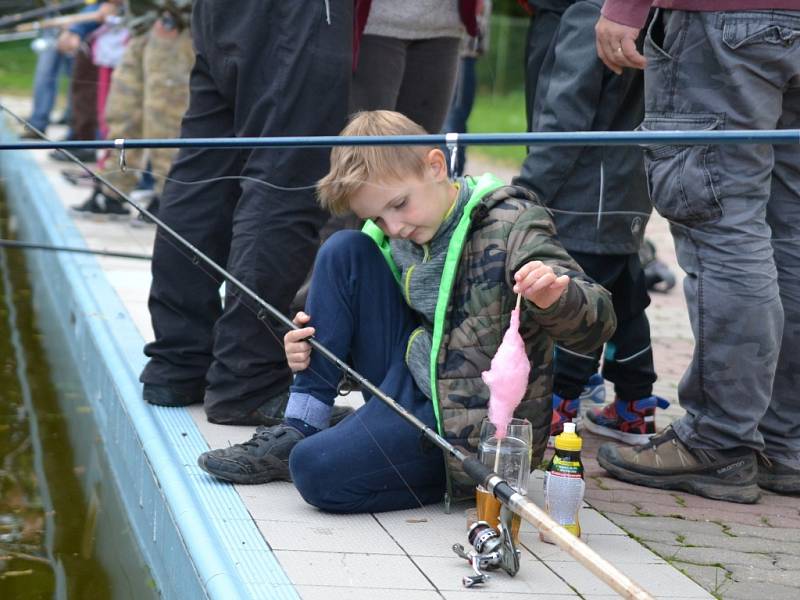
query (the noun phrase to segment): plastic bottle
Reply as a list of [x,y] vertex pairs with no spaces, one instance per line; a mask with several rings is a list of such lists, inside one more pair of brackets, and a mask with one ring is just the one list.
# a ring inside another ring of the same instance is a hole
[[[555,438],[555,453],[546,470],[544,480],[545,510],[554,520],[576,536],[580,538],[580,527],[578,514],[583,502],[585,487],[580,453],[582,446],[582,440],[575,432],[575,423],[564,423],[564,431]],[[540,534],[540,538],[546,542],[553,542]]]

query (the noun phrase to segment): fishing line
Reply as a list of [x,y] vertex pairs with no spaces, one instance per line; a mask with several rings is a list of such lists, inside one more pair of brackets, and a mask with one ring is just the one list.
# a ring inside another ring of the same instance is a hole
[[[263,323],[278,345],[283,349],[283,341],[266,321],[269,316],[293,330],[297,328],[292,322],[210,258],[165,224],[157,217],[132,200],[102,175],[94,171],[67,150],[58,149],[90,175],[107,187],[141,213],[154,221],[158,226],[172,235],[166,236],[158,229],[157,234],[216,283],[218,279],[205,268],[210,266],[227,282],[233,284],[232,288],[226,287],[226,292],[240,299],[242,305]],[[308,342],[336,366],[379,399],[389,397],[382,393],[379,389],[314,339],[309,337]],[[420,500],[381,445],[359,416],[359,421],[384,456],[403,484],[417,501],[419,506],[423,506]],[[396,405],[395,411],[418,426],[425,433],[430,429],[400,406]],[[41,137],[46,138],[42,132],[32,126],[25,120],[3,106],[6,111]],[[311,368],[311,372],[330,385],[336,390],[339,382],[332,382]],[[257,311],[249,305],[247,298],[254,300],[262,308]],[[186,253],[187,249],[192,252],[191,259]],[[179,247],[175,242],[180,242],[183,248]]]
[[[654,213],[664,219],[670,226],[687,231],[696,236],[697,230],[663,216],[654,209],[650,212],[627,210],[605,211],[583,211],[555,208],[542,204],[546,211],[552,215],[557,214],[595,219],[599,216],[619,217],[626,216],[648,219],[652,218]],[[316,185],[293,187],[286,187],[264,180],[247,176],[224,176],[194,181],[185,181],[172,178],[166,174],[146,169],[137,169],[128,167],[124,170],[150,175],[170,181],[180,185],[191,185],[205,183],[212,183],[218,180],[225,179],[229,180],[240,179],[249,181],[282,191],[307,191],[316,188]],[[800,237],[779,238],[771,237],[770,242],[780,242],[795,243],[800,242]],[[390,187],[375,182],[366,180],[359,182],[363,185],[371,186],[385,190]],[[721,239],[730,239],[736,241],[750,239],[743,235],[714,236]],[[124,171],[112,170],[105,173],[119,173]],[[348,182],[355,181],[348,178]],[[601,237],[598,241],[603,241]]]

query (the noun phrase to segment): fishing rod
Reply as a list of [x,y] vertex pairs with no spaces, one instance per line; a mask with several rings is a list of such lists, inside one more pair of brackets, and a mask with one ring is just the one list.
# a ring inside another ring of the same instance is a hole
[[[342,360],[312,336],[306,339],[312,348],[329,360],[352,381],[381,401],[425,436],[432,443],[448,455],[458,460],[475,484],[483,487],[503,504],[506,509],[518,514],[578,561],[623,597],[638,600],[653,600],[652,596],[643,588],[594,551],[584,542],[566,530],[527,497],[514,490],[509,483],[476,458],[453,445]],[[159,229],[191,253],[192,263],[202,262],[262,308],[256,318],[266,323],[267,314],[291,330],[300,329],[291,320],[152,213],[132,200],[101,174],[97,173],[67,150],[59,148],[69,159],[115,193],[123,200],[155,223]],[[477,575],[482,576],[479,567],[501,567],[513,576],[519,570],[519,556],[509,530],[503,525],[501,517],[500,530],[500,544],[484,545],[485,537],[473,541],[478,553],[462,554],[470,560]],[[0,104],[14,119],[28,127],[43,139],[47,139],[45,135],[6,107]],[[484,554],[483,549],[495,551]]]
[[0,19],[0,29],[5,28],[13,27],[21,23],[49,15],[53,13],[75,9],[93,2],[85,0],[70,0],[61,3],[29,10],[5,16]]
[[39,250],[63,252],[82,254],[95,255],[105,257],[121,258],[141,260],[151,260],[152,256],[147,254],[129,253],[114,251],[54,245],[43,244],[0,238],[0,247],[26,250],[30,249],[35,250]]
[[297,136],[273,137],[193,138],[116,139],[112,140],[14,141],[0,143],[0,150],[29,150],[116,149],[123,153],[127,149],[152,148],[265,148],[405,145],[410,146],[446,146],[452,149],[460,145],[543,145],[566,146],[649,145],[743,144],[800,144],[800,129],[779,129],[772,130],[611,131],[601,132],[548,132],[469,134],[452,133],[427,135],[368,136]]

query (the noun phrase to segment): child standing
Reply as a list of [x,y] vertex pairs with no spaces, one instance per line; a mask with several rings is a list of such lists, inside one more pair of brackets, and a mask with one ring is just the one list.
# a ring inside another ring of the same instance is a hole
[[[587,279],[556,239],[552,221],[533,195],[490,176],[449,181],[444,153],[432,147],[339,147],[332,151],[330,172],[318,185],[322,205],[336,214],[348,209],[367,222],[364,231],[339,231],[324,244],[317,258],[307,303],[308,314],[298,313],[295,323],[316,325],[285,334],[285,349],[290,367],[297,373],[281,425],[259,429],[250,441],[200,456],[199,466],[215,476],[241,484],[291,478],[307,503],[332,512],[370,512],[403,509],[448,498],[472,497],[474,486],[455,461],[444,461],[441,451],[422,441],[421,434],[380,401],[365,395],[366,404],[333,428],[329,422],[340,376],[336,367],[310,349],[304,339],[310,335],[353,366],[406,409],[457,446],[475,453],[489,394],[479,375],[488,369],[506,328],[518,293],[524,296],[520,330],[532,364],[530,384],[515,415],[533,423],[533,464],[542,458],[550,426],[552,352],[555,341],[578,352],[589,352],[610,337],[615,324],[609,292]],[[357,114],[341,135],[425,135],[421,127],[395,111],[372,111]]]
[[[554,147],[532,146],[515,183],[533,191],[552,212],[561,242],[588,275],[612,292],[618,327],[606,347],[602,375],[614,383],[616,399],[600,411],[588,411],[583,425],[592,432],[633,444],[645,443],[655,431],[655,410],[668,407],[667,401],[652,394],[655,377],[649,325],[645,310],[650,301],[645,276],[638,254],[651,209],[646,183],[641,149],[634,146]],[[643,118],[643,72],[629,69],[618,76],[604,66],[597,56],[594,26],[600,15],[603,0],[528,0],[535,12],[528,35],[526,86],[531,131],[623,131],[635,129]],[[599,368],[602,348],[585,353],[560,345],[556,348],[552,436],[562,432],[563,422],[579,418],[581,392]]]

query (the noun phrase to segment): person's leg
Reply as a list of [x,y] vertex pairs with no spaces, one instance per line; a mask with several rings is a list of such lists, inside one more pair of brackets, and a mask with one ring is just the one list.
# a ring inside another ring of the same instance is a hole
[[73,140],[91,140],[96,138],[97,132],[97,92],[98,70],[92,61],[90,48],[87,43],[82,43],[74,59],[73,72],[71,81],[72,113],[71,127]]
[[[323,510],[342,513],[375,512],[413,508],[441,500],[445,487],[445,470],[442,452],[424,440],[420,432],[377,398],[372,398],[354,414],[339,424],[299,442],[290,454],[291,475],[297,489],[307,502]],[[406,366],[398,360],[380,383],[380,388],[431,427],[436,427],[432,404],[416,387]]]
[[[285,425],[259,429],[249,442],[203,454],[198,461],[203,469],[219,478],[240,483],[260,483],[289,477],[289,473],[303,495],[310,503],[325,509],[342,512],[403,508],[437,500],[443,492],[443,457],[439,451],[424,448],[419,433],[366,392],[367,404],[335,427],[326,428],[342,373],[321,355],[312,351],[310,368],[297,374],[286,411],[287,423],[299,422],[320,431],[303,440],[296,427]],[[343,231],[334,234],[320,250],[310,289],[308,304],[316,339],[337,356],[352,363],[355,369],[429,426],[436,424],[431,402],[420,393],[404,361],[407,342],[418,321],[404,301],[396,280],[374,242],[361,232]],[[358,475],[345,480],[341,475],[344,471]]]
[[397,97],[396,110],[419,124],[429,132],[434,133],[441,131],[452,97],[454,84],[457,73],[459,38],[446,37],[411,41],[407,43],[405,65],[402,82]]
[[[307,304],[307,311],[316,330],[315,338],[338,357],[349,362],[370,381],[379,382],[385,378],[388,368],[398,361],[403,364],[406,343],[417,322],[402,296],[400,288],[374,242],[366,235],[357,231],[341,231],[334,234],[321,248],[314,268]],[[319,429],[325,428],[341,376],[337,367],[313,350],[309,369],[296,374],[286,412],[287,418],[298,418]]]
[[[327,18],[326,3],[258,2],[248,11],[233,15],[227,2],[216,2],[212,25],[216,45],[221,53],[218,78],[230,103],[234,106],[234,125],[236,136],[336,135],[345,124],[352,60],[351,49],[352,3],[347,0],[330,1],[330,24]],[[249,153],[240,174],[244,177],[234,215],[228,268],[233,275],[285,315],[318,250],[318,233],[328,216],[317,204],[313,185],[329,170],[329,148],[256,149]],[[229,285],[223,314],[215,325],[214,358],[208,372],[205,405],[208,418],[214,422],[253,423],[252,413],[283,395],[284,399],[292,378],[283,353],[282,328],[257,328],[252,304]],[[261,423],[281,415],[284,406],[275,404],[275,412]]]
[[45,131],[50,122],[50,115],[54,105],[58,90],[59,74],[61,67],[61,55],[56,48],[53,34],[45,36],[54,42],[38,55],[34,74],[33,103],[31,114],[29,120],[33,126],[40,130]]
[[[169,138],[177,136],[180,131],[181,118],[189,104],[189,78],[194,60],[191,37],[189,30],[184,30],[174,39],[163,39],[153,36],[146,48],[143,59],[145,71],[147,75],[143,91],[143,134],[145,138]],[[149,153],[152,173],[155,179],[155,195],[160,196],[163,192],[165,178],[177,153],[175,149],[163,148],[152,148]]]
[[381,36],[363,35],[360,44],[358,63],[352,75],[352,83],[350,92],[349,113],[371,110],[396,110],[398,97],[406,66],[406,55],[407,41]]
[[638,254],[619,257],[622,268],[614,283],[608,288],[613,295],[618,325],[615,334],[606,346],[603,369],[603,376],[614,383],[616,395],[622,402],[633,402],[652,395],[653,385],[657,378],[654,367],[649,324],[645,311],[650,302],[644,274]]
[[[777,268],[781,302],[784,314],[784,329],[770,403],[760,423],[759,429],[765,444],[764,454],[773,462],[793,470],[784,469],[783,473],[760,474],[760,485],[777,491],[800,492],[800,401],[797,396],[800,385],[800,366],[797,359],[800,354],[800,152],[795,146],[775,146],[775,164],[772,175],[771,194],[767,209],[767,219],[772,231],[772,245]],[[800,128],[800,77],[784,96],[782,117],[778,125],[782,128]]]
[[[139,379],[145,384],[145,400],[156,403],[168,403],[170,398],[148,397],[148,388],[155,391],[165,385],[185,388],[184,403],[199,402],[203,399],[206,373],[212,360],[213,328],[222,311],[219,290],[222,280],[164,233],[157,233],[155,240],[152,265],[152,282],[148,303],[155,335],[154,341],[147,344],[143,352],[150,358]],[[240,191],[238,180],[217,179],[239,173],[245,160],[241,152],[225,150],[182,149],[172,166],[161,201],[159,218],[220,265],[225,265],[228,257],[233,210]],[[204,40],[195,30],[196,61],[190,77],[190,103],[181,125],[181,138],[234,136],[233,112],[218,90],[207,61]],[[266,334],[254,319],[251,326],[262,334]],[[206,180],[204,184],[190,185],[196,180]]]
[[604,378],[615,383],[615,400],[602,409],[588,411],[584,422],[585,428],[594,433],[633,444],[644,444],[655,432],[656,408],[664,409],[669,406],[668,400],[652,395],[656,374],[654,368],[649,325],[645,310],[649,302],[645,278],[638,254],[615,257],[622,267],[618,277],[608,288],[613,296],[618,327],[606,346],[602,373]]
[[[680,400],[687,413],[664,434],[652,438],[651,445],[632,451],[603,446],[599,455],[600,464],[617,476],[644,485],[682,489],[710,497],[753,503],[758,497],[754,451],[765,448],[759,424],[770,403],[773,381],[782,339],[784,320],[769,227],[765,221],[774,159],[772,146],[727,145],[719,146],[663,146],[646,149],[646,163],[654,205],[671,223],[679,262],[687,274],[684,285],[696,345],[693,360],[679,387]],[[668,11],[654,21],[646,43],[647,56],[645,129],[771,129],[779,123],[784,91],[791,80],[797,80],[800,44],[759,43],[758,31],[767,36],[778,30],[795,41],[800,30],[800,13],[705,13]]]

